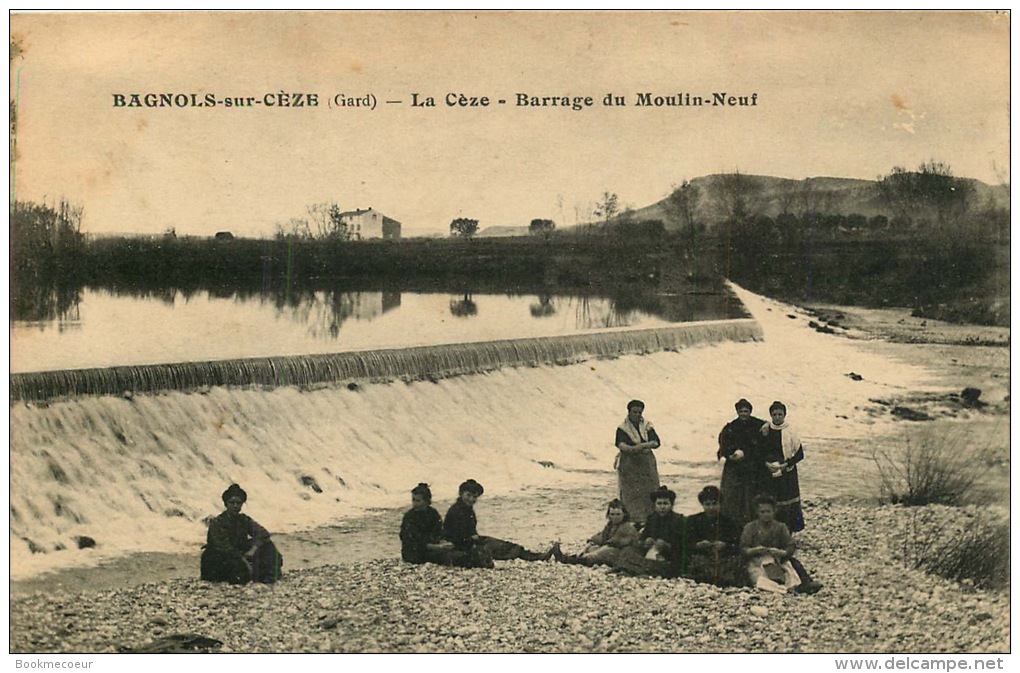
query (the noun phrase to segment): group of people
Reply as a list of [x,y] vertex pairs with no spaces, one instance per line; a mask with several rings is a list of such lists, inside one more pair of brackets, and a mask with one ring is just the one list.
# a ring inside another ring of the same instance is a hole
[[[479,534],[474,507],[485,488],[472,478],[459,485],[458,498],[443,518],[433,506],[430,486],[421,482],[411,490],[411,509],[404,514],[400,527],[401,559],[412,564],[431,563],[458,567],[493,568],[495,560],[557,561],[570,564],[611,566],[619,574],[684,577],[721,586],[751,585],[768,591],[812,593],[820,588],[795,557],[796,545],[791,533],[804,529],[796,465],[805,457],[798,435],[786,420],[786,406],[777,401],[770,406],[770,422],[752,417],[753,405],[744,398],[735,403],[737,417],[720,432],[717,458],[725,461],[720,487],[706,485],[697,496],[704,511],[686,517],[674,511],[676,493],[660,483],[653,451],[661,445],[655,429],[643,416],[645,404],[638,399],[628,402],[627,416],[616,430],[619,497],[607,503],[605,528],[590,538],[580,554],[564,554],[558,542],[540,553],[513,542]],[[211,521],[201,563],[201,579],[234,583],[274,582],[281,576],[282,558],[265,529],[240,511],[248,495],[234,483],[222,495],[226,511]]]
[[[671,511],[675,496],[668,488],[654,486],[660,482],[653,452],[661,442],[651,423],[643,415],[645,404],[637,399],[627,404],[627,416],[616,430],[615,444],[619,451],[616,462],[620,500],[643,524],[642,539],[656,539],[646,559],[635,565],[648,571],[648,562],[667,564],[651,570],[664,575],[685,575],[699,581],[722,585],[750,584],[766,590],[813,593],[821,589],[795,557],[796,546],[791,533],[804,530],[797,465],[805,457],[800,437],[786,418],[787,408],[781,401],[772,402],[769,422],[752,416],[753,406],[744,398],[735,403],[737,417],[725,425],[719,435],[717,459],[725,461],[720,487],[707,486],[697,496],[704,512],[685,518]],[[656,538],[661,529],[668,535]],[[656,550],[666,550],[657,559]]]

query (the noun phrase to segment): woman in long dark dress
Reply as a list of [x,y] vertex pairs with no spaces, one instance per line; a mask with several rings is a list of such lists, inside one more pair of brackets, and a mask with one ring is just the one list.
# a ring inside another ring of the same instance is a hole
[[727,423],[719,434],[717,458],[725,460],[721,481],[722,513],[742,525],[756,517],[754,499],[764,487],[763,483],[768,476],[761,453],[760,444],[762,439],[760,431],[765,422],[751,415],[753,408],[750,402],[742,398],[735,405],[737,418]]
[[451,552],[454,545],[443,539],[443,522],[438,512],[431,506],[432,494],[427,484],[419,483],[412,491],[412,508],[405,513],[400,529],[401,555],[405,562],[419,564],[429,562],[446,565],[452,562]]
[[270,532],[246,515],[240,512],[247,499],[247,493],[237,484],[233,484],[221,495],[226,510],[210,522],[205,546],[201,559],[201,580],[242,584],[250,582],[273,583],[281,577],[282,558],[270,538]]
[[716,486],[706,486],[697,497],[703,508],[703,512],[686,517],[688,553],[688,576],[696,581],[721,586],[739,586],[744,584],[744,564],[741,559],[739,542],[743,526],[722,511],[725,497]]
[[479,535],[477,531],[477,518],[473,508],[475,504],[484,492],[483,486],[473,479],[469,479],[460,485],[458,499],[449,509],[443,524],[444,538],[453,544],[453,564],[468,567],[494,568],[493,560],[506,560],[519,559],[529,561],[547,561],[555,554],[556,544],[544,553],[530,551],[516,543],[491,537]]
[[774,496],[777,502],[776,520],[784,523],[791,533],[803,530],[804,524],[797,468],[797,464],[804,459],[803,447],[798,434],[787,419],[787,408],[781,401],[774,401],[768,410],[772,421],[762,426],[762,452],[766,467],[770,475],[767,479],[766,490]]
[[673,511],[676,498],[676,494],[665,486],[660,486],[648,495],[649,501],[653,506],[653,511],[648,517],[642,531],[637,553],[625,552],[615,561],[615,571],[622,574],[671,578],[679,577],[686,572],[687,561],[685,536],[686,529],[684,516]]
[[632,400],[627,404],[628,415],[616,430],[615,445],[619,451],[615,462],[618,478],[619,497],[624,503],[636,525],[643,525],[648,516],[655,509],[648,495],[659,486],[659,479],[656,460],[652,451],[660,446],[660,440],[651,423],[643,418],[644,404],[641,400]]

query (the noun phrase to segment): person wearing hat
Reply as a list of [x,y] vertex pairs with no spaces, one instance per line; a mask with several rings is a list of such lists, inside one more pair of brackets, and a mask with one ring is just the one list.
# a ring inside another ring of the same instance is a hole
[[620,557],[615,565],[615,571],[621,574],[675,578],[684,574],[687,569],[687,558],[685,517],[673,510],[676,499],[676,493],[664,485],[660,485],[646,496],[653,508],[642,531],[638,547],[645,556],[636,558],[631,554],[625,554]]
[[635,399],[627,403],[627,416],[616,430],[615,445],[619,452],[613,465],[617,472],[619,497],[630,513],[634,524],[641,527],[654,509],[653,503],[649,501],[648,494],[659,486],[659,479],[656,459],[652,451],[660,446],[660,440],[651,423],[643,417],[644,402]]
[[744,584],[744,565],[740,553],[739,541],[743,526],[721,512],[722,495],[719,488],[711,484],[703,488],[697,497],[704,511],[685,518],[687,528],[686,537],[689,549],[688,576],[696,581],[721,586],[739,586]]
[[725,425],[718,437],[717,459],[725,459],[721,481],[721,513],[743,526],[756,518],[755,497],[766,488],[766,473],[761,446],[763,440],[760,431],[766,422],[751,415],[753,408],[749,401],[742,398],[735,405],[737,417]]
[[474,510],[474,505],[484,492],[483,486],[474,479],[468,479],[460,485],[458,499],[449,509],[443,523],[443,537],[453,545],[450,555],[453,565],[467,567],[494,568],[494,560],[503,560],[548,561],[559,551],[558,543],[554,543],[547,552],[537,552],[531,551],[516,543],[478,534],[477,527],[477,517]]
[[235,584],[244,584],[250,582],[273,583],[281,577],[282,558],[270,538],[270,532],[240,511],[247,500],[247,493],[237,484],[232,484],[221,494],[226,510],[210,522],[205,546],[201,557],[200,574],[202,580]]

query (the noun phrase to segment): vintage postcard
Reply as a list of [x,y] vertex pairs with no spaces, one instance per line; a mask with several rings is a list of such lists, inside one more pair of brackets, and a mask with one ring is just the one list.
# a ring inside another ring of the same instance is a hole
[[1010,14],[1004,11],[331,11],[15,12],[10,15],[10,647],[12,653],[212,652],[789,653],[867,654],[883,668],[938,668],[940,654],[975,654],[982,663],[1009,652]]

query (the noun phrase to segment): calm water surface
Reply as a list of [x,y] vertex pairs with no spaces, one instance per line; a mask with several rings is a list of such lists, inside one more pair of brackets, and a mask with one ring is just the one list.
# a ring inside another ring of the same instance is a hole
[[327,291],[309,292],[295,298],[276,295],[222,296],[206,291],[187,294],[174,290],[155,296],[119,295],[106,290],[83,289],[51,316],[33,320],[11,319],[11,372],[18,372],[350,351],[575,334],[614,329],[663,327],[680,322],[745,317],[738,301],[731,296],[648,293],[636,289],[627,299],[557,295],[520,295],[425,293],[368,291],[352,292]]

